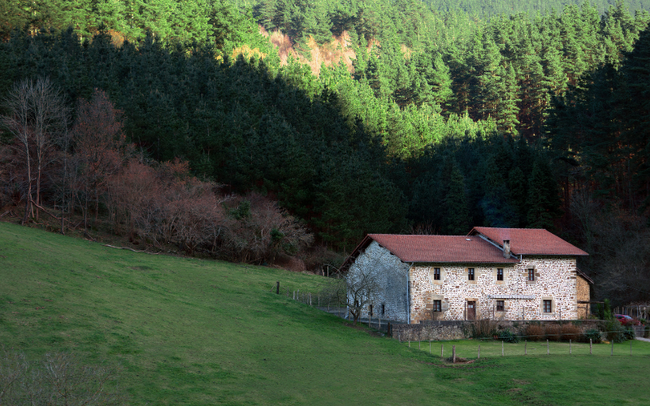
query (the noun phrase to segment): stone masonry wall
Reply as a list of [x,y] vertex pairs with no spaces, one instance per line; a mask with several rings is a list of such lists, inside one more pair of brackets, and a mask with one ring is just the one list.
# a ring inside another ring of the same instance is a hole
[[[465,320],[467,316],[467,301],[476,301],[476,319],[489,318],[499,320],[573,320],[578,318],[577,299],[576,262],[574,257],[531,257],[524,257],[520,263],[503,265],[487,264],[417,264],[410,269],[409,275],[411,294],[411,324],[424,320]],[[442,313],[432,312],[433,300],[442,300]],[[543,300],[551,300],[551,312],[543,312]],[[496,310],[496,300],[504,300],[505,310],[500,312]],[[497,281],[497,268],[502,268],[504,272],[504,281]],[[434,280],[434,268],[441,268],[441,280]],[[468,280],[468,268],[474,268],[475,277],[473,281]],[[528,281],[528,269],[534,269],[535,281]]]
[[[418,324],[393,324],[391,327],[392,337],[401,341],[457,340],[459,339],[470,338],[473,330],[471,321],[425,321]],[[526,321],[504,320],[498,322],[497,331],[499,331],[507,329],[516,334],[524,334],[529,323],[544,326],[557,323],[553,321]],[[575,322],[581,334],[590,329],[600,329],[603,321],[595,320],[582,320]]]
[[[385,320],[393,320],[406,322],[408,318],[408,303],[407,290],[409,265],[404,263],[397,257],[381,246],[374,240],[355,261],[349,269],[348,276],[354,280],[355,276],[362,269],[369,269],[373,277],[381,288],[377,293],[375,303],[373,303],[373,314],[375,318],[380,317]],[[367,308],[360,317],[368,317]]]

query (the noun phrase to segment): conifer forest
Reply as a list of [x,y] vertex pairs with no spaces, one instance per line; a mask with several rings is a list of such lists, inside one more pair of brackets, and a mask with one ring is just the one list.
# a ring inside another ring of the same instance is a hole
[[99,218],[114,223],[114,231],[157,245],[173,244],[183,251],[259,263],[321,249],[348,254],[367,233],[466,234],[474,226],[545,228],[591,253],[577,265],[596,281],[595,297],[628,302],[650,298],[650,0],[613,1],[533,0],[57,0],[39,1],[7,0],[0,3],[0,208],[24,223],[49,215],[60,219],[62,233],[76,215],[90,234]]

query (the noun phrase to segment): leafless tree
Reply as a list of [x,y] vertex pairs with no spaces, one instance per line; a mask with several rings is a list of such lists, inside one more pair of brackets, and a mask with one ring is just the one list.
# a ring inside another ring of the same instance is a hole
[[0,351],[0,405],[29,405],[46,406],[64,405],[68,406],[95,405],[121,405],[126,404],[126,400],[117,387],[116,376],[112,370],[106,367],[85,365],[74,355],[67,353],[47,353],[41,362],[28,362],[23,354],[18,352]]
[[364,309],[367,309],[369,305],[379,302],[383,289],[380,283],[378,271],[372,266],[358,266],[351,269],[348,273],[345,280],[347,289],[346,304],[354,319],[355,324],[359,319]]
[[33,204],[37,206],[36,216],[38,219],[38,207],[41,201],[41,182],[44,170],[53,160],[52,153],[59,137],[63,134],[67,124],[68,111],[61,93],[47,78],[40,78],[35,81],[31,80],[26,80],[16,83],[3,102],[9,114],[0,117],[0,123],[14,136],[16,151],[21,158],[25,173],[25,211],[22,223],[24,224],[33,213]]

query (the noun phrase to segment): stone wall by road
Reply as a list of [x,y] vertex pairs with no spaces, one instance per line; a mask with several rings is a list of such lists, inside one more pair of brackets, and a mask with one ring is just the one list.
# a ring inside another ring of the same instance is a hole
[[[391,324],[392,337],[401,341],[425,341],[454,340],[470,338],[473,330],[472,321],[446,321],[426,321],[416,324]],[[503,320],[496,323],[498,331],[507,329],[516,334],[524,334],[528,325],[532,323],[543,326],[551,324],[556,324],[558,321],[533,321],[511,320]],[[579,328],[581,333],[591,329],[599,329],[599,325],[604,322],[597,320],[581,320],[573,322]]]

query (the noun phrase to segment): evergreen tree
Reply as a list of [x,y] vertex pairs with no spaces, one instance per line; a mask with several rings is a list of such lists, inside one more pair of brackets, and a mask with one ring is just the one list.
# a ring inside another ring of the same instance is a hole
[[451,161],[451,168],[449,175],[447,190],[444,200],[445,214],[445,232],[449,234],[466,234],[471,227],[466,195],[464,178],[455,161]]

